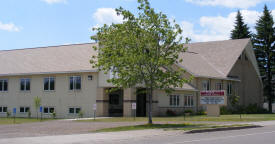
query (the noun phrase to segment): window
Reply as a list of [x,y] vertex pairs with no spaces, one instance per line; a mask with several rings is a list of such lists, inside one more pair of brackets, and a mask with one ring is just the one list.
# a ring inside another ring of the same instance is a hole
[[69,113],[72,114],[78,114],[81,110],[81,108],[77,107],[70,107],[69,109]]
[[205,90],[210,90],[210,81],[209,80],[205,80],[203,81],[202,82],[202,89]]
[[232,82],[228,82],[227,85],[227,95],[232,95]]
[[8,91],[8,80],[6,79],[0,79],[0,92],[3,91]]
[[47,113],[45,114],[50,113],[56,112],[55,111],[54,107],[44,107],[43,113]]
[[44,90],[46,91],[50,91],[55,90],[55,78],[53,77],[46,77],[48,78],[44,78]]
[[170,106],[179,106],[179,95],[170,95]]
[[115,71],[114,73],[115,68],[113,67],[111,67],[109,74],[110,74],[109,77],[110,79],[114,78],[118,78],[118,75]]
[[81,77],[79,76],[71,76],[70,79],[70,87],[69,85],[70,89],[71,90],[80,90],[81,88]]
[[0,107],[0,113],[4,113],[7,112],[7,107],[1,106]]
[[20,107],[20,113],[25,113],[29,112],[30,108],[28,107]]
[[223,84],[221,83],[216,83],[216,90],[222,90],[223,88]]
[[28,78],[23,78],[21,79],[20,80],[20,90],[23,91],[30,91],[30,79]]
[[184,95],[184,106],[187,107],[192,107],[194,104],[193,95]]

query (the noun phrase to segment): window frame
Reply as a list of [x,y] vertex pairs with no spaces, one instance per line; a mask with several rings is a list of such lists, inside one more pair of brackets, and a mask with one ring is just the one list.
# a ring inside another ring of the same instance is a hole
[[[0,79],[0,82],[1,86],[0,84],[1,87],[0,92],[8,92],[8,79]],[[5,81],[6,83],[6,91],[5,88]]]
[[[69,90],[72,91],[80,91],[82,88],[82,77],[79,75],[75,75],[73,76],[69,76]],[[79,79],[80,81],[79,85],[80,84],[79,86],[81,87],[77,88],[77,81],[78,79],[76,78],[81,78]],[[71,77],[72,79],[72,90],[71,87]]]
[[[55,91],[55,77],[51,76],[47,77],[44,77],[43,80],[43,88],[44,86],[43,90],[46,91]],[[45,84],[47,78],[48,88],[49,89],[45,89]],[[52,84],[51,86],[51,80],[53,80],[53,89],[51,89]]]
[[[7,113],[8,111],[8,107],[6,106],[0,106],[1,110],[0,108],[0,113]],[[4,108],[6,108],[6,111],[4,111]]]
[[[210,80],[203,80],[202,83],[202,90],[206,91],[211,90],[211,87]],[[206,87],[205,89],[205,85],[206,83]]]
[[232,95],[233,91],[233,83],[231,82],[227,82],[227,95],[230,95],[228,96]]
[[223,90],[223,83],[221,82],[217,82],[215,86],[216,88],[216,90]]
[[180,99],[180,95],[178,94],[172,94],[170,95],[169,96],[169,106],[174,107],[179,107],[180,105],[180,101],[179,103]]
[[[68,111],[69,114],[79,114],[79,112],[83,109],[80,107],[70,107],[69,106]],[[70,112],[70,109],[73,109],[73,113]],[[77,109],[78,109],[78,113],[77,113]]]
[[[22,91],[24,92],[25,90],[25,92],[30,91],[31,91],[31,78],[20,78],[20,91]],[[27,79],[29,82],[29,89],[27,89]],[[23,87],[23,91],[22,89],[22,84],[21,86],[22,82],[22,80],[24,84],[23,85],[24,89]]]
[[[20,106],[19,109],[19,113],[24,113],[28,113],[28,109],[30,112],[30,107],[28,106]],[[21,108],[25,109],[22,111],[24,112],[21,112]]]
[[194,95],[192,94],[185,94],[184,97],[184,107],[194,107]]
[[[55,107],[51,106],[46,106],[44,107],[43,108],[43,114],[51,114],[55,112]],[[47,109],[47,112],[45,112],[45,109]],[[53,112],[51,112],[51,109],[53,109]]]

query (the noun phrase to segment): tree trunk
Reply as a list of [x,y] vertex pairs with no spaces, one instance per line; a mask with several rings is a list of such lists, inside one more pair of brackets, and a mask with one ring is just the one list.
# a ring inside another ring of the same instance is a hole
[[147,95],[149,96],[149,100],[148,113],[148,124],[152,124],[152,95],[153,91],[151,86],[148,91],[148,88],[147,91]]

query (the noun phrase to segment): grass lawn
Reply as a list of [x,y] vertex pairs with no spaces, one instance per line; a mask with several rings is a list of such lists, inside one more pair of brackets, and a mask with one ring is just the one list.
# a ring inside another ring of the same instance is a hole
[[[40,119],[37,120],[36,118],[17,118],[15,119],[15,123],[14,123],[14,119],[12,118],[0,118],[0,125],[13,124],[17,124],[28,123],[36,122],[40,122]],[[50,120],[52,119],[42,119],[42,121],[45,121]]]
[[[240,115],[222,115],[219,117],[209,117],[205,115],[199,116],[187,116],[184,118],[183,116],[173,117],[153,117],[153,121],[160,121],[167,122],[171,121],[175,122],[194,121],[217,121],[215,122],[224,121],[241,121],[245,122],[258,121],[262,121],[275,120],[275,114],[242,114],[241,117],[243,118],[240,118]],[[78,121],[97,122],[126,122],[143,121],[147,121],[147,117],[137,117],[135,120],[131,117],[116,117],[114,118],[99,119],[93,120],[80,120]]]
[[221,128],[238,127],[249,126],[247,125],[221,125],[217,126],[215,125],[197,124],[191,124],[186,123],[182,124],[147,124],[143,125],[127,126],[118,127],[112,128],[107,128],[94,131],[97,132],[111,132],[124,131],[139,130],[152,129],[156,129],[173,130],[185,130],[183,131],[196,130],[208,129]]

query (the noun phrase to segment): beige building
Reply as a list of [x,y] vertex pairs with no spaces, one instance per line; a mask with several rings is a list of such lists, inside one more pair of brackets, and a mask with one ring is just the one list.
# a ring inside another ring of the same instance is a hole
[[[59,118],[69,118],[78,117],[78,113],[82,111],[85,117],[92,117],[94,113],[93,107],[96,103],[96,112],[97,116],[132,116],[134,111],[130,109],[133,102],[137,104],[136,116],[146,116],[148,104],[147,98],[143,88],[138,87],[134,88],[123,89],[110,93],[105,92],[114,85],[106,82],[113,75],[104,73],[92,68],[89,62],[91,55],[96,53],[92,47],[97,44],[77,44],[73,45],[66,45],[25,49],[0,51],[0,116],[6,116],[7,111],[12,112],[15,107],[17,110],[16,116],[21,117],[27,117],[30,110],[32,117],[36,116],[36,110],[34,106],[34,97],[40,97],[43,110],[43,117],[50,117],[53,110]],[[231,40],[210,42],[194,43],[188,45],[188,52],[180,54],[184,61],[176,66],[184,68],[187,72],[182,75],[186,77],[193,75],[194,77],[191,83],[186,83],[182,88],[178,88],[171,94],[167,94],[161,90],[155,90],[153,96],[153,114],[156,116],[166,114],[167,110],[173,111],[177,113],[181,113],[186,109],[192,109],[194,112],[205,107],[200,104],[200,91],[207,90],[225,90],[228,99],[234,94],[240,95],[242,105],[255,104],[261,105],[263,101],[262,92],[262,84],[254,53],[249,39],[242,39],[240,40]]]

